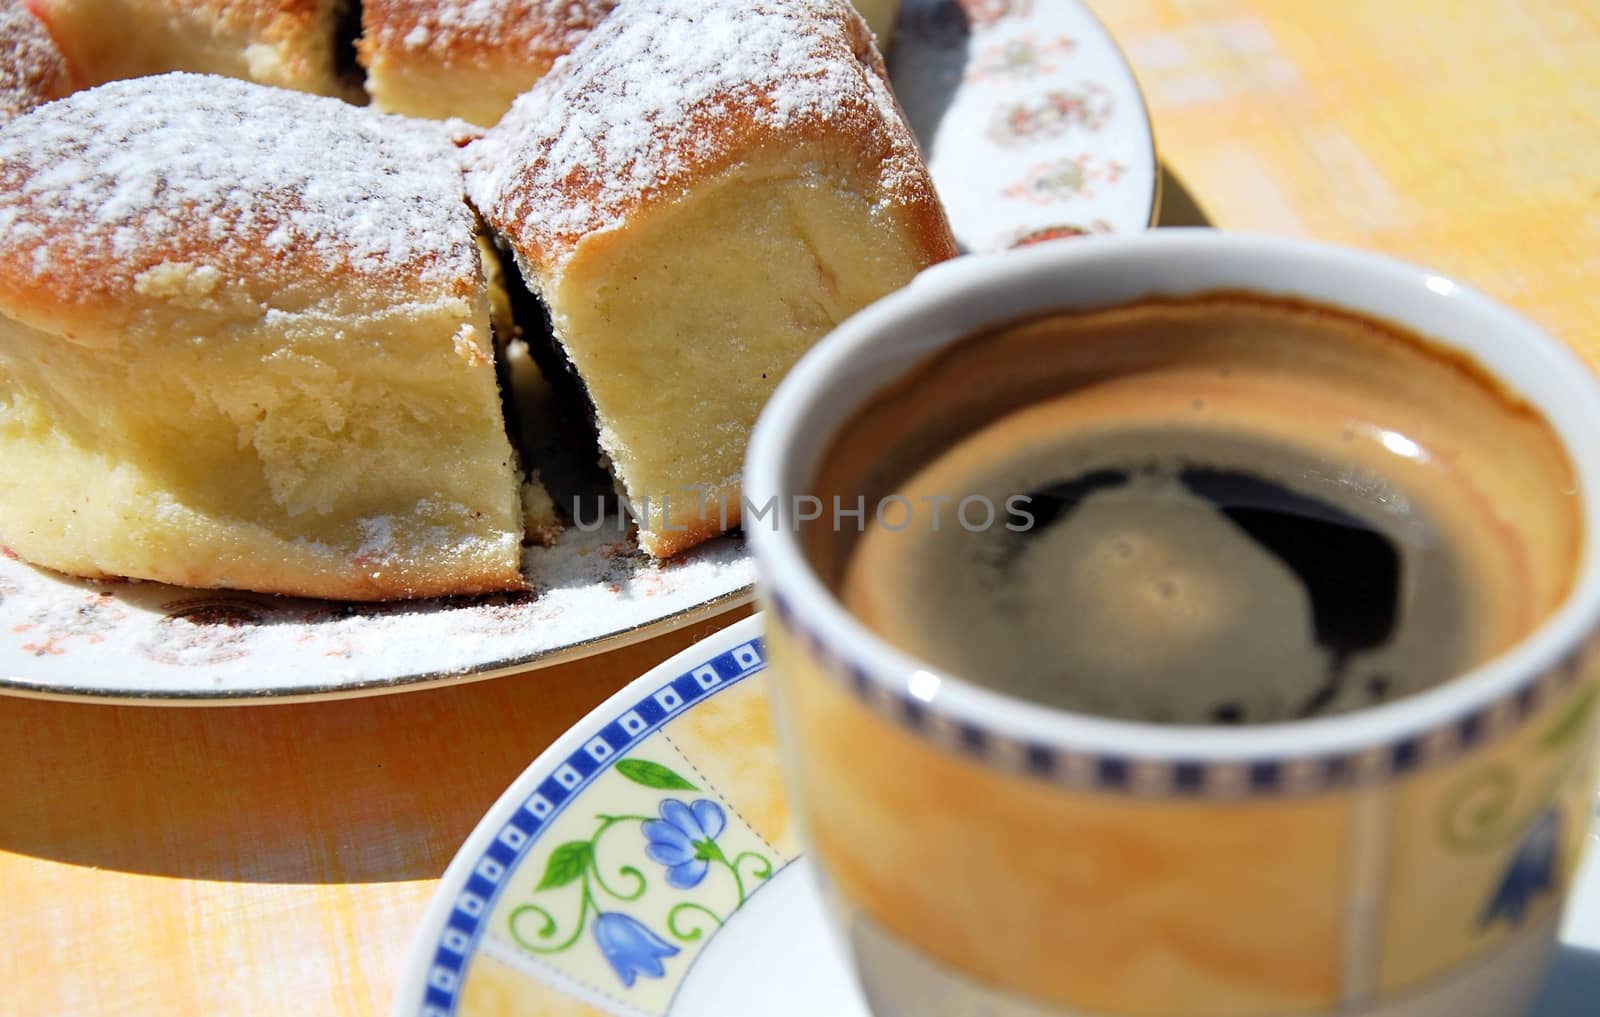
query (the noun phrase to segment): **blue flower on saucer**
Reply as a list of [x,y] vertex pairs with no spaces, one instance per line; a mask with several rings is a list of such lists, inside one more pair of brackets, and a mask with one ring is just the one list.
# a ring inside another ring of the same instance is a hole
[[648,842],[646,853],[653,860],[667,867],[668,882],[675,887],[687,889],[697,886],[705,877],[711,861],[725,861],[725,857],[714,841],[727,827],[724,811],[712,801],[701,799],[688,806],[676,799],[667,799],[660,806],[661,819],[644,823],[641,827]]
[[1560,870],[1559,854],[1561,843],[1561,813],[1552,807],[1534,822],[1518,848],[1492,898],[1479,919],[1480,928],[1486,928],[1502,917],[1514,927],[1521,924],[1534,899],[1544,892],[1556,889]]
[[680,949],[667,943],[635,919],[621,913],[610,912],[600,914],[595,921],[593,929],[598,946],[626,987],[631,988],[640,973],[660,979],[666,971],[661,959],[678,954]]

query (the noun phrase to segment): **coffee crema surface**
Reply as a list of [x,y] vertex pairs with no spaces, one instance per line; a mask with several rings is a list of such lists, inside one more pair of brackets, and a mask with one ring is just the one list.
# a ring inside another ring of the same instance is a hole
[[1352,710],[1422,691],[1463,673],[1526,637],[1567,596],[1584,541],[1574,470],[1546,421],[1464,358],[1397,328],[1333,309],[1246,294],[1221,293],[1037,318],[960,340],[881,394],[840,431],[816,478],[815,492],[829,508],[804,533],[812,563],[852,613],[884,639],[947,673],[1052,707],[1114,718],[1189,724],[1278,722]]

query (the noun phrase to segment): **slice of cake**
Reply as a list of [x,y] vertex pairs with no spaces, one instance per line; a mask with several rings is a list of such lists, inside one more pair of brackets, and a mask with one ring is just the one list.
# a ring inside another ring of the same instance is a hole
[[844,318],[910,280],[920,269],[955,254],[953,239],[914,139],[892,94],[868,27],[844,0],[627,0],[467,152],[470,195],[491,226],[511,242],[526,280],[548,307],[554,333],[593,401],[602,448],[638,522],[640,546],[657,557],[677,553],[741,522],[739,475],[749,429],[780,378],[809,347]]
[[355,26],[347,21],[356,11],[355,0],[28,0],[61,46],[78,87],[175,70],[217,74],[301,91],[358,99],[363,98],[349,49]]
[[0,0],[0,123],[40,104],[65,95],[71,90],[66,67],[62,55],[40,21],[32,14],[21,0]]
[[[362,5],[362,34],[358,47],[360,61],[367,73],[366,88],[374,106],[383,111],[440,119],[455,116],[486,127],[500,120],[516,98],[549,72],[554,62],[581,42],[622,0],[366,0]],[[883,47],[887,50],[899,0],[855,0]]]
[[210,76],[174,74],[109,84],[42,107],[0,126],[0,462],[0,542],[28,561],[74,575],[135,577],[185,585],[364,600],[522,589],[520,483],[501,413],[484,270],[453,147],[435,125],[386,117],[332,100]]
[[375,107],[384,111],[441,119],[454,116],[485,126],[495,123],[509,108],[514,99],[546,74],[555,60],[569,51],[616,6],[617,0],[367,0],[362,6],[362,35],[357,48],[367,74],[366,87]]

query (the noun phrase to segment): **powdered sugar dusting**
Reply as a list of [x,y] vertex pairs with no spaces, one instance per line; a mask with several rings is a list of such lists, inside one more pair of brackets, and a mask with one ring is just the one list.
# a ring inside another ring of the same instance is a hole
[[463,183],[447,131],[433,124],[380,115],[330,99],[206,75],[172,74],[111,83],[35,110],[0,128],[0,233],[15,253],[4,270],[39,275],[70,268],[100,289],[124,292],[148,269],[177,261],[208,266],[228,279],[256,277],[268,286],[329,272],[406,282],[402,294],[414,293],[418,284],[451,289],[478,274],[471,212],[462,199]]
[[394,554],[396,547],[394,535],[394,520],[386,515],[361,519],[358,523],[363,539],[356,552],[357,557],[387,560]]
[[495,226],[508,232],[532,261],[558,264],[584,235],[619,225],[631,210],[654,196],[673,193],[691,173],[706,171],[765,138],[831,132],[845,137],[880,169],[885,195],[920,187],[919,198],[931,192],[917,146],[884,77],[870,34],[846,0],[629,0],[563,59],[480,142],[468,148],[469,193]]
[[364,30],[369,44],[385,49],[432,50],[439,56],[448,56],[464,47],[492,46],[503,49],[542,52],[554,55],[568,51],[615,7],[619,0],[367,0],[363,8]]
[[[101,583],[59,576],[0,554],[0,685],[23,686],[47,692],[90,688],[99,695],[207,698],[253,698],[311,691],[353,691],[538,663],[705,607],[718,599],[747,596],[755,571],[742,537],[723,537],[668,563],[655,562],[639,551],[616,516],[592,533],[568,527],[554,547],[525,549],[525,566],[533,591],[468,598],[352,605],[229,591],[186,590],[147,582]],[[371,533],[381,545],[383,524],[375,521]]]
[[43,26],[20,0],[0,0],[0,122],[68,92],[67,72],[62,56]]

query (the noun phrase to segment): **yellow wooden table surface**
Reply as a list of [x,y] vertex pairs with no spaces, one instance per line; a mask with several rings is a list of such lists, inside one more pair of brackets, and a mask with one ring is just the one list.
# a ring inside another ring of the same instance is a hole
[[[390,697],[264,708],[157,709],[0,700],[0,1014],[376,1014],[386,1012],[404,953],[438,876],[484,810],[547,743],[609,693],[715,626],[708,624],[626,650],[526,676]],[[1419,260],[1469,281],[1516,306],[1600,362],[1600,14],[1571,0],[1406,0],[1101,0],[1093,5],[1127,50],[1148,96],[1162,157],[1172,175],[1164,221],[1193,221],[1199,210],[1217,226],[1342,241]]]

